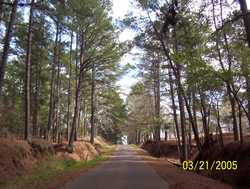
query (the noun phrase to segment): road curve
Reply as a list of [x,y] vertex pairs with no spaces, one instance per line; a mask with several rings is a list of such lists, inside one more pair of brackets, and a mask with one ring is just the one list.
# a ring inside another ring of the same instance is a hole
[[66,184],[62,189],[169,189],[168,184],[149,166],[140,158],[132,148],[126,145],[122,145],[117,148],[117,150],[110,159],[99,166],[81,176],[80,176],[70,183]]

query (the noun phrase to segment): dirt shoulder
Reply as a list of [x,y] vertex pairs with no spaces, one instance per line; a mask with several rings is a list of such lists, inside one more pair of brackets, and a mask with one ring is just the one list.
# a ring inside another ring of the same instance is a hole
[[55,145],[43,140],[32,140],[32,142],[28,143],[26,141],[7,138],[0,138],[0,176],[0,189],[53,189],[59,189],[66,183],[81,175],[108,159],[116,147],[107,143],[101,139],[96,140],[94,146],[84,140],[75,142],[75,149],[74,153],[68,153],[66,149],[67,144]]
[[233,187],[224,183],[212,179],[204,176],[199,175],[195,173],[184,171],[180,168],[172,164],[165,159],[163,158],[157,158],[150,156],[147,152],[140,148],[135,148],[136,151],[145,161],[147,163],[154,168],[158,175],[159,175],[165,180],[169,183],[170,189],[212,189],[216,188],[221,189],[233,189]]

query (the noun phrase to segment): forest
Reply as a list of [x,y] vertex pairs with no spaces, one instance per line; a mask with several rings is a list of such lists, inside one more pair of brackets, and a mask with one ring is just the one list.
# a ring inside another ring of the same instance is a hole
[[199,151],[213,143],[213,135],[216,135],[216,140],[223,149],[224,145],[223,134],[232,133],[233,137],[231,142],[234,141],[243,144],[245,138],[249,132],[250,117],[249,82],[249,49],[250,45],[249,26],[249,16],[246,1],[233,2],[220,0],[221,1],[203,1],[192,11],[193,1],[173,1],[160,5],[165,2],[145,1],[140,1],[137,5],[145,12],[143,17],[132,16],[125,19],[125,24],[139,32],[134,41],[137,46],[143,50],[142,60],[138,65],[142,79],[132,87],[131,92],[128,97],[128,125],[131,125],[131,142],[140,143],[149,139],[157,142],[161,140],[163,131],[167,141],[168,133],[173,135],[177,142],[181,160],[188,159],[193,140]]
[[[115,162],[121,157],[125,159],[116,166],[123,166],[132,162],[133,167],[139,166],[134,159],[147,152],[144,158],[169,185],[156,185],[162,182],[154,179],[149,170],[143,172],[152,176],[151,183],[155,183],[152,188],[195,188],[192,184],[199,188],[211,188],[250,187],[250,22],[249,1],[245,0],[129,0],[126,14],[118,18],[113,14],[122,10],[122,0],[0,0],[0,155],[0,171],[0,176],[4,175],[3,180],[0,179],[0,188],[11,188],[4,180],[20,176],[20,172],[26,174],[27,158],[37,161],[53,161],[53,165],[59,165],[72,172],[92,161],[97,162],[105,160]],[[198,173],[194,175],[173,172],[172,166]],[[22,183],[22,187],[12,187],[17,189],[28,188],[40,188],[30,183]],[[136,180],[145,179],[140,172],[134,172],[129,172]],[[203,177],[207,186],[190,183]],[[99,188],[87,183],[91,178],[85,177],[87,188]],[[80,189],[80,185],[75,184],[64,189]],[[53,160],[45,160],[49,153],[53,154]],[[189,180],[179,185],[177,178]],[[124,40],[120,40],[125,31],[129,31]],[[115,5],[120,3],[121,10],[115,10]],[[134,188],[133,179],[127,181]],[[24,160],[19,162],[18,158],[20,154]],[[140,188],[150,188],[144,183]],[[50,188],[61,188],[59,184]],[[126,172],[121,168],[120,175]],[[158,162],[161,166],[151,163]],[[129,87],[123,91],[125,85]],[[226,162],[225,169],[222,162]]]
[[87,132],[91,134],[92,144],[96,133],[95,125],[98,125],[98,132],[102,133],[106,138],[115,141],[120,134],[120,125],[124,123],[125,113],[125,107],[117,91],[115,82],[125,70],[119,69],[118,60],[126,51],[126,46],[117,42],[117,32],[108,13],[110,6],[110,2],[90,1],[33,1],[29,2],[23,1],[1,2],[1,18],[2,32],[1,39],[2,43],[0,75],[1,107],[1,128],[15,134],[19,137],[29,140],[33,137],[39,137],[59,143],[65,139],[71,144],[80,136],[85,136]]

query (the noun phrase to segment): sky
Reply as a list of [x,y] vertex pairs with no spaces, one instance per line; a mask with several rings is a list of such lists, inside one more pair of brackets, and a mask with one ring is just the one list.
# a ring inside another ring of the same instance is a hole
[[[136,70],[131,70],[131,71],[122,77],[116,84],[120,86],[120,94],[121,98],[125,101],[127,96],[131,90],[132,86],[140,80],[137,76],[138,71]],[[135,11],[130,5],[130,0],[113,0],[113,15],[114,19],[123,19],[129,11]],[[123,66],[129,63],[133,65],[137,65],[135,64],[140,60],[134,56],[133,55],[133,54],[138,52],[138,49],[134,48],[133,47],[131,54],[129,53],[123,56],[120,61],[120,65]],[[135,33],[130,29],[126,29],[120,34],[119,39],[122,42],[128,40],[133,40],[134,36],[135,38]],[[248,5],[248,9],[250,6],[250,0],[246,0]]]
[[[121,98],[125,101],[127,96],[131,90],[131,86],[132,86],[141,79],[137,77],[138,70],[134,69],[136,70],[132,70],[121,78],[117,83],[120,87],[120,94]],[[128,11],[132,11],[133,13],[137,12],[138,14],[138,10],[135,10],[132,6],[131,8],[130,1],[132,0],[112,0],[113,2],[113,12],[112,16],[116,19],[121,19],[125,18],[125,17],[128,12]],[[127,64],[128,63],[134,65],[138,63],[139,59],[132,55],[139,52],[139,50],[135,48],[133,48],[131,52],[123,56],[120,61],[120,65],[123,66]],[[127,40],[133,40],[136,34],[130,29],[126,29],[119,35],[119,39],[122,43],[123,42]],[[250,6],[250,0],[246,0],[248,5],[249,8]],[[25,21],[28,21],[28,16],[24,16]],[[27,14],[24,15],[28,15],[28,8],[27,10]]]
[[[123,76],[117,83],[120,87],[120,94],[121,98],[125,101],[128,94],[129,94],[131,87],[132,86],[138,81],[137,72],[136,70],[131,70],[131,71]],[[123,19],[126,15],[129,10],[131,10],[130,3],[129,5],[129,0],[113,0],[113,15],[114,19]],[[139,51],[135,48],[133,48],[130,53],[127,54],[122,57],[120,61],[120,66],[124,66],[128,63],[132,65],[134,65],[140,60],[137,60],[135,56],[133,54]],[[127,40],[133,40],[135,36],[135,33],[130,29],[126,29],[119,35],[119,39],[122,43],[123,42]]]
[[[137,72],[138,74],[137,69],[135,69],[130,71],[121,78],[117,83],[120,87],[120,95],[125,102],[126,98],[130,91],[131,86],[132,86],[138,81]],[[132,54],[127,54],[121,58],[120,65],[123,66],[127,64],[128,63],[132,65],[134,65],[138,62],[137,58],[136,60]],[[136,51],[138,51],[134,48],[132,51],[132,53]]]

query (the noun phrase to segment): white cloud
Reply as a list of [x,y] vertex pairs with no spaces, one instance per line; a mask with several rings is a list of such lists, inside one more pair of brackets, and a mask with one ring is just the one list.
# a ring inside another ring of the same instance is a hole
[[[127,97],[131,90],[131,86],[133,86],[137,81],[138,83],[139,78],[134,77],[135,73],[135,70],[131,70],[130,72],[125,75],[118,81],[117,80],[117,85],[120,86],[120,94],[121,98],[125,101]],[[131,8],[129,0],[113,0],[113,12],[112,16],[116,19],[123,19],[128,12],[131,11]],[[136,34],[132,29],[126,28],[119,36],[119,41],[123,42],[129,40],[133,40]],[[124,66],[129,63],[133,65],[137,64],[136,63],[135,55],[128,53],[122,57],[120,62],[120,66]],[[131,53],[135,53],[133,51],[132,49]]]
[[119,40],[122,42],[129,40],[133,40],[136,34],[135,33],[132,29],[128,29],[128,28],[124,30],[119,36]]
[[129,9],[129,4],[130,4],[128,0],[113,0],[113,17],[116,18],[120,18],[124,17],[127,13]]
[[[125,101],[127,97],[131,90],[131,87],[141,79],[138,75],[139,70],[136,68],[132,70],[131,70],[118,81],[117,80],[117,85],[120,86],[120,94],[121,98]],[[128,64],[128,63],[131,65],[136,67],[137,65],[140,61],[140,54],[144,52],[136,47],[133,47],[130,52],[126,54],[122,57],[120,62],[120,66],[124,66]]]
[[127,97],[131,90],[131,88],[134,84],[138,82],[138,79],[130,76],[129,75],[125,75],[122,79],[117,82],[117,85],[120,86],[120,96],[124,101],[125,102]]
[[250,0],[246,0],[248,8],[249,10],[250,6]]

